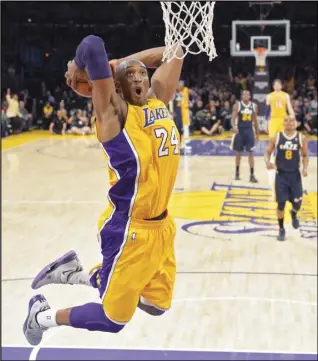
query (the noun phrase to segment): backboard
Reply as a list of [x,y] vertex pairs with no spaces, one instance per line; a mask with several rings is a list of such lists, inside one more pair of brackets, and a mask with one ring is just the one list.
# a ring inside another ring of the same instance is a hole
[[255,56],[254,49],[260,47],[268,49],[266,56],[270,57],[285,56],[291,55],[290,24],[290,20],[252,20],[244,21],[238,20],[232,22],[232,39],[230,43],[231,51],[231,56],[242,56],[240,57]]

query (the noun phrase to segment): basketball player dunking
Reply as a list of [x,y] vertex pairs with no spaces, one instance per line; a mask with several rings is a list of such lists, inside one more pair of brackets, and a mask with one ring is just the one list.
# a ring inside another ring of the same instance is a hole
[[[66,75],[68,84],[75,90],[79,72],[86,68],[93,87],[92,98],[96,115],[97,137],[108,159],[108,169],[110,180],[109,205],[99,221],[99,235],[103,262],[95,267],[89,272],[85,272],[75,252],[71,251],[44,268],[35,278],[31,287],[35,289],[50,283],[80,284],[98,288],[102,303],[89,303],[67,309],[52,310],[43,295],[37,295],[30,300],[27,316],[24,325],[24,333],[29,343],[36,345],[40,343],[44,331],[49,328],[64,325],[94,331],[117,333],[130,321],[137,307],[152,315],[161,315],[170,308],[174,287],[176,268],[174,249],[174,241],[176,230],[174,221],[166,209],[174,186],[179,164],[179,135],[166,106],[173,96],[179,81],[183,61],[178,59],[162,62],[164,47],[147,50],[109,64],[103,41],[97,36],[87,36],[77,48],[75,60],[69,63]],[[152,78],[150,88],[147,67],[158,67]],[[112,76],[110,64],[115,70],[115,82]],[[178,49],[178,57],[182,55],[182,50]]]
[[234,134],[231,148],[236,151],[235,163],[236,165],[235,180],[240,180],[240,169],[241,153],[245,148],[248,153],[248,157],[250,168],[250,182],[254,183],[258,182],[254,174],[254,156],[253,152],[255,147],[255,138],[253,125],[255,129],[256,139],[259,140],[259,128],[257,120],[257,105],[250,101],[250,91],[244,90],[242,93],[242,101],[238,102],[233,106],[232,119],[232,125]]
[[275,169],[275,165],[270,161],[272,153],[276,150],[276,168],[275,191],[277,206],[277,213],[279,228],[278,241],[285,241],[284,216],[285,205],[287,201],[291,202],[292,206],[291,214],[293,226],[296,230],[299,226],[299,221],[297,217],[297,212],[301,209],[303,191],[301,175],[299,170],[300,164],[300,152],[302,156],[302,175],[306,177],[309,160],[307,148],[307,142],[304,136],[296,131],[296,122],[295,118],[289,116],[285,116],[284,123],[284,128],[283,132],[279,132],[275,137],[270,138],[267,150],[265,154],[265,160],[268,170]]

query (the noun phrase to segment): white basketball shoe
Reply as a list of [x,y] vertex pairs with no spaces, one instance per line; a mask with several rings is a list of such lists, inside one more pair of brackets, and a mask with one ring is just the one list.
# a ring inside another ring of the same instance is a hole
[[29,301],[29,305],[28,312],[26,319],[23,325],[23,331],[26,338],[29,343],[34,346],[38,345],[41,342],[43,334],[48,328],[39,325],[37,321],[37,315],[41,312],[50,309],[50,307],[47,301],[43,295],[36,295]]
[[31,286],[33,289],[37,289],[45,285],[52,284],[73,284],[70,279],[73,274],[75,273],[83,271],[83,267],[75,251],[70,251],[59,258],[43,268],[34,279]]

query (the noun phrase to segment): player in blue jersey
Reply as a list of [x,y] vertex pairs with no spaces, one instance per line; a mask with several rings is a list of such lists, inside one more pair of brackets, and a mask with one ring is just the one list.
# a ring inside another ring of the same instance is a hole
[[[299,222],[297,214],[301,207],[302,201],[303,190],[301,174],[305,177],[309,174],[307,170],[309,161],[306,138],[296,131],[297,124],[294,117],[285,116],[284,121],[284,130],[270,139],[267,150],[265,154],[265,160],[268,170],[276,168],[275,191],[277,206],[277,214],[279,226],[279,230],[278,241],[284,241],[286,236],[284,225],[284,213],[285,205],[288,200],[292,205],[291,215],[292,219],[292,224],[295,229],[299,228]],[[274,151],[276,152],[276,165],[271,162],[271,156]],[[300,162],[302,156],[302,171],[300,174]]]
[[254,156],[253,152],[255,147],[255,137],[257,141],[259,137],[259,129],[257,119],[257,105],[250,101],[250,91],[244,90],[242,93],[242,100],[233,106],[232,121],[232,125],[234,133],[231,148],[236,151],[236,156],[235,161],[236,167],[235,180],[240,180],[240,169],[241,153],[245,148],[248,153],[248,157],[250,168],[250,182],[254,183],[258,182],[254,174]]

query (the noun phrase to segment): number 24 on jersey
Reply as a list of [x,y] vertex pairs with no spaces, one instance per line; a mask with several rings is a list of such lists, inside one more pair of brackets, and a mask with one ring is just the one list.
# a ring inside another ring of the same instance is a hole
[[161,138],[161,143],[159,147],[158,153],[159,157],[169,156],[169,150],[170,152],[169,146],[169,142],[173,149],[173,154],[178,154],[179,152],[179,142],[176,130],[174,126],[172,126],[171,130],[171,134],[169,134],[169,131],[165,128],[163,127],[154,129],[155,134],[156,138]]

